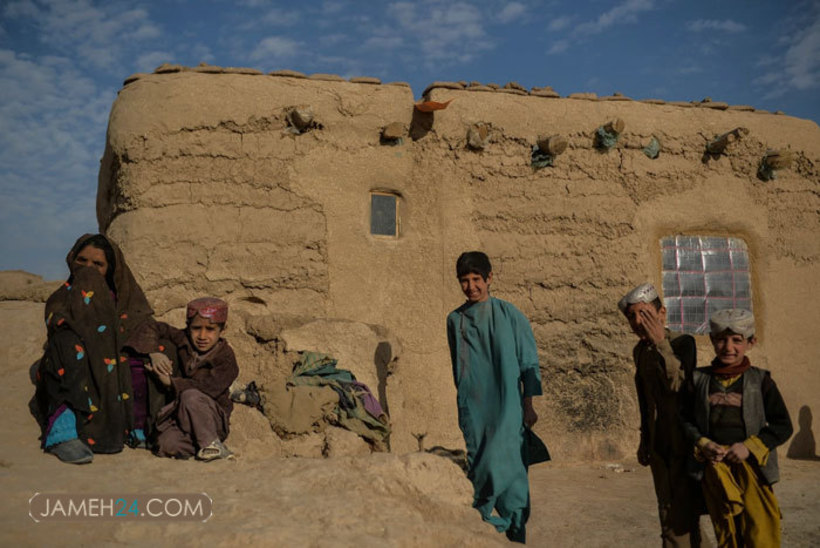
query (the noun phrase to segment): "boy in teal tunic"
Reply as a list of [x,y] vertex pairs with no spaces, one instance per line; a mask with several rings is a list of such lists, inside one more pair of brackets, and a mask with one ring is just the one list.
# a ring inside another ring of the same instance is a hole
[[449,314],[447,320],[448,339],[457,393],[459,424],[465,439],[469,469],[468,476],[474,487],[474,507],[479,510],[484,520],[493,524],[500,531],[505,531],[510,540],[525,543],[525,527],[530,508],[525,431],[538,420],[532,405],[532,397],[542,394],[540,372],[535,340],[528,320],[514,305],[488,295],[493,273],[487,254],[475,251],[463,253],[456,263],[457,278],[468,301]]

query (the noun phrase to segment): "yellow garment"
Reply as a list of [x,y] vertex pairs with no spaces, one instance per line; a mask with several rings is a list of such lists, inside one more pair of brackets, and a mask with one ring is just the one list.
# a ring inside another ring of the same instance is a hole
[[[742,546],[760,548],[780,547],[780,512],[778,503],[771,487],[759,478],[755,465],[746,460],[738,464],[732,464],[727,462],[707,463],[704,473],[702,485],[706,505],[712,520],[719,547],[737,548]],[[755,445],[756,436],[743,443]],[[768,457],[767,449],[763,459]]]

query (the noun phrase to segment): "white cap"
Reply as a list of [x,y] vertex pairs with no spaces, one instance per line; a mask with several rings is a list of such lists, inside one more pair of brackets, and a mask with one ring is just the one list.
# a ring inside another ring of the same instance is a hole
[[728,330],[732,332],[748,338],[755,334],[755,320],[752,312],[745,309],[723,309],[713,313],[710,318],[710,328],[711,334],[716,335]]
[[618,306],[622,313],[626,313],[626,310],[630,305],[638,303],[650,303],[659,298],[659,294],[655,288],[651,283],[644,283],[634,288],[628,293],[618,302]]

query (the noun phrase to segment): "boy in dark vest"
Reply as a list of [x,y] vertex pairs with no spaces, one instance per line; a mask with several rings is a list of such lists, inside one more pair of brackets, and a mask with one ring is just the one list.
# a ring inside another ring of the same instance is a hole
[[696,476],[702,479],[702,490],[720,547],[754,546],[780,547],[780,509],[771,485],[779,480],[776,447],[788,440],[793,430],[788,410],[769,372],[752,366],[746,354],[756,343],[754,315],[745,309],[725,309],[714,313],[710,319],[711,340],[716,354],[711,366],[694,372],[692,391],[687,393],[682,410],[685,431],[688,439],[695,446]]
[[709,545],[703,540],[699,524],[700,497],[697,483],[688,476],[686,467],[689,450],[680,425],[678,395],[685,382],[690,380],[696,364],[696,345],[692,336],[673,333],[665,328],[666,310],[655,287],[648,282],[634,288],[618,302],[619,308],[640,340],[634,348],[635,380],[641,419],[640,440],[637,456],[639,463],[651,469],[657,500],[661,531],[662,546],[667,548]]

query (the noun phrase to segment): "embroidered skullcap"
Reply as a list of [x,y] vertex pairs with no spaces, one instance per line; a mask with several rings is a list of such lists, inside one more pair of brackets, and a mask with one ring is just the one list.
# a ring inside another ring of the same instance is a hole
[[754,335],[755,331],[755,320],[752,312],[745,309],[723,309],[713,313],[710,318],[710,330],[713,335],[720,334],[727,330],[748,338]]
[[213,323],[226,323],[228,314],[228,304],[223,300],[213,297],[203,297],[190,301],[187,305],[187,319],[190,320],[198,315],[209,320]]
[[626,310],[630,305],[638,303],[651,303],[660,296],[654,286],[650,283],[644,283],[634,288],[628,293],[618,302],[618,306],[622,313],[626,313]]

